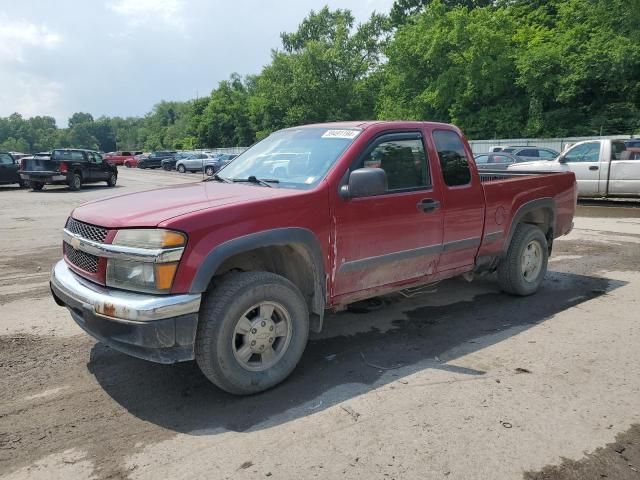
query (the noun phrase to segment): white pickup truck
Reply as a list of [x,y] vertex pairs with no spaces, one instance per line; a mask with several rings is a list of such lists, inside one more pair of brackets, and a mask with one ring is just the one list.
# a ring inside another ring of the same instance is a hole
[[554,160],[548,161],[521,162],[509,166],[507,171],[573,171],[576,177],[579,197],[625,197],[640,196],[640,148],[627,147],[623,140],[591,140],[576,143]]

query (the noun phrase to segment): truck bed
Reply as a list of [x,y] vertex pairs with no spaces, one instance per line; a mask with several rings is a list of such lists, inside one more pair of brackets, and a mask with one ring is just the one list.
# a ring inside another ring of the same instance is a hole
[[[485,239],[478,254],[480,256],[489,256],[501,251],[508,246],[511,220],[518,218],[518,211],[521,206],[533,201],[539,204],[548,206],[550,214],[554,216],[550,221],[553,227],[554,236],[564,235],[571,230],[577,192],[574,173],[570,172],[511,171],[497,171],[485,170],[478,173],[484,190],[486,204],[485,219]],[[500,240],[491,241],[492,234]]]

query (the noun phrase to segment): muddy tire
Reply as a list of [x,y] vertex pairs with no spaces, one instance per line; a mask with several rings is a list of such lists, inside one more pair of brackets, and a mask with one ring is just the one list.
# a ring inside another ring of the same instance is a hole
[[309,329],[309,314],[304,298],[298,288],[284,277],[267,272],[239,272],[226,275],[206,296],[201,307],[195,349],[196,361],[205,376],[221,389],[236,395],[245,395],[257,393],[273,387],[289,376],[299,361],[306,346]]
[[44,187],[45,183],[44,182],[32,181],[31,180],[30,185],[31,189],[34,191],[41,191]]
[[81,189],[82,183],[82,178],[80,174],[78,173],[73,173],[68,179],[68,184],[69,188],[73,191],[78,191]]
[[547,241],[542,231],[535,226],[527,224],[519,224],[513,236],[506,255],[501,261],[497,270],[499,284],[502,290],[513,295],[526,296],[535,293],[543,280],[547,270],[548,260],[548,248]]

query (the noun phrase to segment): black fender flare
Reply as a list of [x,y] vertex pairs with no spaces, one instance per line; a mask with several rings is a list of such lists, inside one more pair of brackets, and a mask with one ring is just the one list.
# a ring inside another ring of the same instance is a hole
[[508,234],[503,249],[503,254],[506,254],[511,242],[516,229],[526,214],[536,210],[546,210],[550,213],[549,224],[551,229],[555,230],[555,220],[556,210],[555,199],[548,197],[532,200],[521,205],[513,216],[511,222]]
[[320,331],[322,324],[326,302],[326,279],[322,252],[319,241],[313,232],[305,228],[293,227],[287,227],[268,230],[250,234],[227,241],[215,247],[203,260],[197,272],[191,285],[190,293],[204,293],[208,288],[211,280],[224,261],[236,255],[263,247],[292,245],[293,246],[302,247],[309,257],[313,274],[314,291],[310,313],[315,314],[317,318],[312,318],[311,326],[314,331]]

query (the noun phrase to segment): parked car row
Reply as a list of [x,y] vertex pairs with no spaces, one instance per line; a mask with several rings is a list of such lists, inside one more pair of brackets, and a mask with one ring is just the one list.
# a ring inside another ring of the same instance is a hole
[[508,166],[513,164],[535,160],[551,161],[558,157],[559,152],[549,148],[544,148],[532,146],[506,146],[502,147],[492,147],[491,152],[484,154],[479,154],[474,156],[478,169],[483,170],[505,170]]
[[[238,155],[232,154],[224,154],[205,152],[176,152],[163,158],[160,162],[161,167],[166,171],[176,170],[181,173],[192,172],[204,172],[210,176],[234,159]],[[139,168],[156,168],[155,163],[149,167],[145,164]],[[150,157],[157,153],[166,153],[164,152],[153,152]]]

